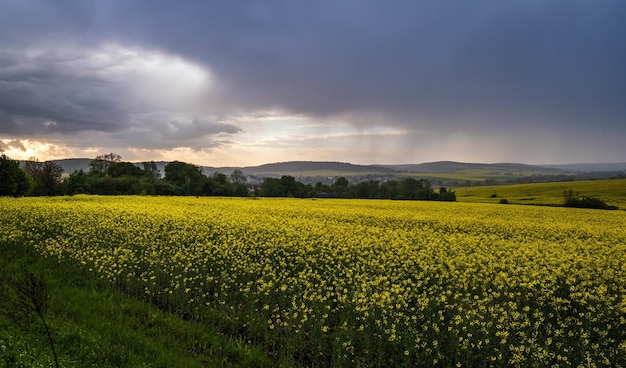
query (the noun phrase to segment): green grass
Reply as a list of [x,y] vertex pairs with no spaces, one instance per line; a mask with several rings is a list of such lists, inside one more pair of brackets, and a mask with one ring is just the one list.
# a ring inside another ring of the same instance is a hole
[[595,180],[540,183],[472,187],[455,189],[457,196],[457,201],[467,202],[498,203],[504,199],[513,204],[554,205],[562,205],[564,201],[563,192],[570,189],[581,196],[598,198],[610,205],[618,206],[622,210],[626,209],[626,179],[613,179],[611,180]]
[[499,181],[510,181],[526,177],[540,175],[555,175],[555,172],[547,171],[543,172],[539,171],[505,169],[497,170],[485,168],[472,168],[456,171],[458,172],[444,173],[410,172],[398,174],[401,176],[412,177],[419,179],[425,179],[431,181],[441,181],[445,182],[456,181],[461,183],[466,181],[477,182],[484,182],[489,179]]
[[45,316],[50,327],[61,367],[238,367],[242,366],[259,367],[277,365],[257,347],[235,338],[224,335],[218,327],[219,323],[189,321],[171,313],[159,309],[147,302],[131,298],[111,288],[110,284],[66,264],[61,264],[51,259],[45,259],[20,244],[0,244],[0,311],[0,365],[10,367],[54,367],[54,358],[41,321],[32,316],[22,318],[16,322],[8,314],[18,308],[10,302],[15,299],[7,282],[28,271],[43,278],[47,285],[48,295],[48,306]]

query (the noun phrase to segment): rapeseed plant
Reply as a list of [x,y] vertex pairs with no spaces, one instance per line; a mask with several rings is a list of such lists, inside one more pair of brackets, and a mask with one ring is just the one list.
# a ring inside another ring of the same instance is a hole
[[224,316],[226,332],[243,336],[278,354],[289,356],[304,365],[316,365],[495,366],[614,365],[626,361],[626,301],[626,240],[623,227],[626,217],[623,211],[604,212],[558,208],[454,203],[347,200],[316,201],[287,199],[173,198],[79,196],[71,198],[42,198],[0,199],[2,206],[0,240],[27,243],[42,254],[89,270],[129,293],[191,318],[202,319],[210,308]]

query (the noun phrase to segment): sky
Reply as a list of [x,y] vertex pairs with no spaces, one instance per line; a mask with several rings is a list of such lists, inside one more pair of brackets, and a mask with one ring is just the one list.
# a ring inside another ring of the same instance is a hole
[[446,160],[466,162],[514,162],[534,164],[626,162],[626,2],[622,0],[487,0],[411,1],[329,0],[312,1],[80,0],[0,0],[0,150],[13,159],[93,158],[112,151],[126,161],[177,160],[208,166],[250,166],[283,161],[336,161],[360,164],[404,164]]

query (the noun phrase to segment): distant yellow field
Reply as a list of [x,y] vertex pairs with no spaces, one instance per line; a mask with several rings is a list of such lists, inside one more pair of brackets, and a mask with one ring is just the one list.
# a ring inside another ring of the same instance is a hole
[[520,204],[553,205],[561,205],[564,201],[563,192],[570,189],[582,196],[599,198],[608,204],[616,206],[623,210],[626,209],[626,179],[616,179],[612,180],[600,180],[572,181],[541,183],[472,187],[465,188],[461,187],[455,189],[457,196],[457,201],[485,203],[498,203],[505,198],[509,203]]
[[[408,172],[400,173],[399,176],[411,177],[425,179],[432,181],[455,181],[462,183],[466,181],[479,182],[484,182],[489,179],[504,181],[514,180],[525,177],[541,175],[555,175],[554,171],[547,170],[544,172],[539,171],[523,170],[509,169],[503,168],[499,169],[493,168],[468,168],[464,169],[460,168],[456,171],[452,172]],[[572,175],[574,174],[563,173],[559,175]]]
[[[359,200],[261,199],[166,197],[114,197],[80,196],[44,198],[0,198],[0,242],[27,244],[42,254],[93,272],[129,294],[147,299],[162,307],[189,316],[200,316],[217,309],[245,338],[280,354],[287,354],[303,366],[327,366],[604,366],[626,361],[626,240],[624,236],[625,212],[546,207],[412,201]],[[563,187],[598,195],[624,186],[624,180],[592,183],[565,183],[561,186],[496,187],[495,191],[511,196],[533,187],[532,196],[556,201]],[[490,193],[489,188],[476,188],[475,199]]]

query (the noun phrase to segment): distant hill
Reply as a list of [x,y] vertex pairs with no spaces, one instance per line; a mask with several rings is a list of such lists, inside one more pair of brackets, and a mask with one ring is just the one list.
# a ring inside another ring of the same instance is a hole
[[54,162],[61,166],[64,170],[65,173],[71,173],[75,171],[81,170],[88,171],[89,169],[89,163],[92,159],[82,158],[72,158],[70,159],[54,160]]
[[341,162],[296,161],[284,162],[266,164],[258,166],[244,167],[243,172],[249,175],[262,176],[269,176],[292,175],[298,176],[341,175],[349,175],[360,174],[364,175],[371,174],[388,174],[396,172],[392,168],[374,165],[358,165]]
[[550,165],[542,165],[543,167],[552,168],[563,170],[570,172],[580,172],[578,173],[587,172],[620,171],[626,171],[626,161],[621,163],[588,163],[572,164]]
[[[446,161],[399,165],[359,165],[341,162],[303,161],[290,161],[273,163],[256,166],[238,167],[220,167],[202,166],[203,171],[207,175],[217,172],[229,175],[235,169],[241,169],[246,175],[261,177],[278,177],[285,175],[314,178],[342,176],[360,178],[372,177],[409,176],[447,183],[471,180],[479,182],[487,180],[506,181],[516,180],[522,178],[542,177],[558,179],[580,177],[584,173],[619,172],[626,171],[626,163],[586,164],[552,165],[529,165],[517,163],[469,163]],[[81,158],[71,159],[55,160],[67,174],[81,169],[88,172],[91,159]],[[160,161],[155,163],[163,176],[167,161]],[[141,167],[143,163],[135,163]]]
[[399,165],[386,165],[386,167],[391,168],[397,171],[409,172],[434,173],[460,173],[479,170],[498,171],[539,172],[563,173],[565,171],[558,168],[550,168],[523,164],[515,163],[496,163],[492,164],[476,163],[467,163],[448,161],[440,161],[438,162],[433,162],[417,164]]

